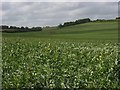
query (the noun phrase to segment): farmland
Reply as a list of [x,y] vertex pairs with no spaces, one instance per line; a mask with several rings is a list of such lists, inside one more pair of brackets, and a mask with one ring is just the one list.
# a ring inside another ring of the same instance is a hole
[[118,25],[116,21],[112,21],[114,22],[93,22],[77,25],[66,27],[60,29],[58,28],[44,29],[43,31],[37,32],[15,33],[2,33],[3,37],[2,38],[3,41],[2,46],[2,52],[3,66],[2,64],[3,72],[3,88],[7,89],[12,88],[18,89],[23,88],[35,89],[36,88],[103,88],[107,89],[110,88],[114,89],[115,88],[120,89],[118,77],[118,51],[118,30],[117,25]]

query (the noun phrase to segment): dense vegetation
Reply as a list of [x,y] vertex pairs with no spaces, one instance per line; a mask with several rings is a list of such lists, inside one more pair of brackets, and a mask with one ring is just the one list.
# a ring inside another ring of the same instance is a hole
[[1,27],[0,25],[0,30],[1,28],[2,32],[12,32],[10,33],[17,32],[24,32],[37,31],[41,31],[43,29],[40,27],[31,27],[33,28],[26,27],[20,26],[22,27],[12,26],[2,25]]
[[75,21],[67,22],[66,22],[62,25],[63,24],[58,25],[59,28],[69,26],[80,24],[86,23],[92,21],[88,18],[84,18],[86,19],[80,19]]
[[107,19],[102,19],[90,20],[89,18],[79,19],[75,21],[66,22],[65,21],[63,25],[61,24],[58,25],[58,28],[63,28],[63,27],[75,25],[82,24],[90,22],[111,22],[119,20],[120,17],[115,18],[117,19],[111,19],[105,20]]
[[117,62],[118,56],[118,47],[116,43],[112,44],[113,43],[89,43],[63,42],[55,42],[57,41],[47,42],[38,42],[34,44],[32,43],[27,43],[23,40],[15,41],[8,42],[8,40],[5,40],[3,44],[3,68],[4,72],[3,73],[3,88],[7,89],[12,88],[16,88],[14,89],[21,88],[72,88],[120,88],[118,84],[118,72],[115,70],[119,69],[117,67],[118,60]]
[[119,71],[120,71],[118,62],[118,41],[117,43],[118,37],[117,24],[116,20],[111,22],[93,22],[75,25],[73,26],[66,27],[59,29],[57,28],[43,29],[42,32],[38,32],[16,33],[3,33],[3,46],[2,50],[3,68],[3,88],[9,90],[10,88],[14,89],[29,88],[30,89],[41,88],[91,88],[112,89],[120,89],[119,76]]

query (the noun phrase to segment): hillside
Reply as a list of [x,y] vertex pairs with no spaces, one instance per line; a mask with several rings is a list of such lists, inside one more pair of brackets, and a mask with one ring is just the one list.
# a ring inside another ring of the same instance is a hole
[[[42,31],[34,32],[8,33],[3,33],[2,42],[2,55],[3,65],[2,63],[3,71],[3,87],[8,89],[9,88],[14,88],[18,86],[17,88],[21,88],[26,87],[27,89],[32,87],[32,89],[41,87],[42,88],[57,88],[55,87],[63,88],[67,88],[65,87],[72,88],[80,87],[83,88],[100,88],[104,89],[109,88],[120,88],[119,82],[116,80],[119,80],[117,76],[120,74],[115,71],[119,70],[119,66],[118,62],[116,65],[117,60],[119,60],[117,56],[118,54],[118,48],[117,37],[118,35],[117,22],[91,22],[89,23],[75,25],[62,28],[44,28]],[[53,81],[52,83],[50,82]]]
[[62,28],[61,29],[56,27],[57,28],[49,29],[51,30],[47,29],[43,29],[42,31],[38,32],[34,32],[18,33],[5,33],[1,34],[3,35],[3,39],[5,37],[13,38],[11,37],[15,38],[13,37],[25,38],[46,39],[59,39],[74,40],[117,40],[118,36],[117,33],[118,35],[118,28],[117,30],[118,26],[117,21],[112,21],[114,22],[93,22],[82,24],[70,26]]

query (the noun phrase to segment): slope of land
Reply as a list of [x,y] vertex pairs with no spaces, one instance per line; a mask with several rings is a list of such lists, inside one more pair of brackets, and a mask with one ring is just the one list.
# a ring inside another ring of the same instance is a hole
[[50,29],[43,29],[42,31],[38,32],[33,32],[17,33],[2,33],[4,39],[4,37],[13,38],[25,38],[23,39],[27,38],[32,39],[30,38],[35,39],[33,38],[38,39],[53,39],[68,40],[114,40],[112,41],[117,40],[118,36],[118,25],[116,21],[112,22],[92,22],[83,24],[75,25],[66,27],[59,29],[61,28],[55,28],[48,30]]
[[38,88],[71,88],[69,89],[78,88],[89,88],[94,89],[98,88],[99,90],[103,89],[120,90],[119,80],[119,66],[118,51],[119,53],[117,39],[118,35],[117,22],[91,22],[89,23],[88,23],[61,28],[62,29],[54,28],[44,29],[43,31],[39,32],[32,32],[10,33],[3,33],[2,52],[2,65],[3,73],[2,84],[3,90],[10,90],[14,88],[16,90],[27,89],[31,89],[32,90]]

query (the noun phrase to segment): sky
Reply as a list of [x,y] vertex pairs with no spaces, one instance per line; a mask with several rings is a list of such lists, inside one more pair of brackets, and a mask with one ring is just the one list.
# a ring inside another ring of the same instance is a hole
[[90,2],[78,2],[78,0],[72,0],[68,2],[68,0],[64,1],[61,0],[60,2],[55,2],[55,0],[49,0],[42,2],[42,0],[38,2],[37,0],[33,2],[32,0],[29,0],[29,2],[24,0],[12,0],[8,2],[8,0],[2,0],[1,5],[2,3],[2,7],[0,11],[0,16],[3,18],[0,18],[1,22],[2,20],[1,24],[5,25],[26,26],[30,27],[37,26],[54,26],[59,24],[63,24],[65,22],[70,21],[74,21],[78,19],[87,18],[89,18],[93,20],[96,19],[115,19],[118,15],[118,4],[117,0],[115,1],[117,2],[108,2],[111,1],[113,0],[101,0],[101,2],[95,2],[95,0],[92,1],[88,0]]

